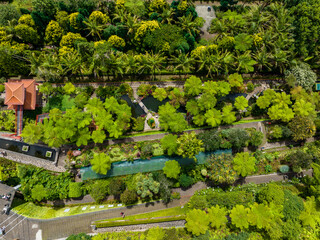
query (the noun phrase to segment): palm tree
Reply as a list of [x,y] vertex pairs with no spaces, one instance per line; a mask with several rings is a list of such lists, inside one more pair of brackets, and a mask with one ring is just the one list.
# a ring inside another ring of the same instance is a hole
[[68,53],[61,59],[61,63],[65,68],[66,73],[71,73],[71,75],[79,75],[83,76],[83,64],[80,56],[77,52],[77,54],[72,53]]
[[89,32],[87,36],[91,35],[94,39],[97,35],[100,41],[101,39],[101,35],[100,33],[102,32],[106,25],[105,24],[101,24],[94,20],[86,19],[86,20],[82,22],[87,26],[86,28]]
[[221,62],[219,57],[217,56],[219,55],[214,55],[202,54],[200,57],[199,61],[200,65],[198,71],[205,70],[207,74],[205,75],[208,76],[213,77],[212,73],[218,73],[221,68]]
[[236,61],[237,69],[235,70],[246,73],[252,72],[254,71],[254,67],[253,67],[256,63],[256,61],[251,58],[250,51],[246,51],[245,53],[240,55],[239,52],[236,57]]
[[138,70],[138,66],[136,58],[131,54],[124,54],[122,58],[124,68],[124,72],[127,74],[135,75],[136,74]]
[[257,62],[257,69],[261,72],[266,69],[268,71],[272,70],[271,69],[272,64],[270,63],[270,59],[272,55],[268,52],[267,51],[265,46],[264,46],[253,55],[253,59]]
[[164,10],[160,16],[161,16],[162,20],[162,22],[160,23],[165,24],[170,24],[174,22],[174,17],[173,19],[174,13],[174,12],[171,8],[169,9]]
[[186,32],[190,34],[192,36],[193,34],[191,33],[195,33],[198,34],[200,32],[198,23],[195,21],[193,21],[193,17],[190,13],[189,15],[180,17],[178,18],[179,20],[180,27]]
[[161,71],[161,67],[162,67],[166,59],[166,58],[161,55],[163,54],[154,54],[152,51],[150,55],[147,51],[146,54],[141,56],[141,65],[139,69],[140,73],[146,72],[148,73],[152,72],[153,81],[155,78],[155,73]]
[[178,70],[179,72],[180,75],[181,73],[182,72],[186,73],[190,72],[192,66],[195,61],[195,59],[188,54],[182,54],[180,51],[180,54],[179,54],[172,59],[172,63],[175,65],[174,70]]

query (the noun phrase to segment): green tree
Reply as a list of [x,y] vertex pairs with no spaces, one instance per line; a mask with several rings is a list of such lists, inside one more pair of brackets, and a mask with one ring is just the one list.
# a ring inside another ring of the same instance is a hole
[[24,141],[31,144],[38,143],[41,138],[42,133],[41,132],[41,127],[38,125],[33,124],[35,123],[28,123],[23,129],[21,136],[23,137]]
[[256,161],[255,157],[251,156],[250,155],[248,152],[243,152],[241,153],[237,153],[233,160],[233,167],[236,172],[243,177],[245,177],[251,174],[255,171],[255,165]]
[[294,76],[296,85],[301,86],[305,89],[309,91],[311,90],[315,83],[317,79],[317,77],[316,73],[314,73],[308,64],[304,63],[300,63],[289,70],[285,73],[286,75],[287,76],[292,75]]
[[212,154],[209,158],[206,163],[207,170],[207,176],[209,176],[209,179],[216,182],[220,184],[233,184],[236,179],[236,173],[232,166],[232,163],[233,159],[231,154],[222,154],[220,155]]
[[135,180],[136,184],[136,188],[137,194],[141,196],[143,198],[152,198],[154,194],[158,194],[159,193],[160,183],[156,181],[153,179],[153,175],[151,173],[149,174],[144,175],[140,173],[136,175]]
[[114,195],[116,199],[117,198],[121,195],[120,194],[125,190],[125,186],[126,187],[124,182],[120,179],[112,179],[109,185],[109,194]]
[[294,113],[293,111],[288,105],[284,104],[278,104],[274,105],[268,109],[268,114],[270,118],[270,119],[275,120],[280,120],[284,122],[288,122],[292,119],[294,118]]
[[192,158],[196,160],[195,155],[197,155],[199,152],[204,151],[203,144],[203,143],[201,140],[197,139],[195,132],[190,132],[192,133],[185,133],[182,135],[177,139],[178,147],[177,154],[183,156],[185,159],[185,157]]
[[316,130],[315,124],[314,124],[313,120],[307,117],[298,117],[300,116],[293,118],[291,122],[289,123],[289,127],[292,132],[292,136],[294,141],[298,141],[307,139],[307,138],[311,137],[315,134]]
[[298,99],[293,106],[294,111],[296,116],[306,117],[310,116],[311,117],[316,115],[315,110],[315,105],[310,102],[306,102],[305,100],[301,98],[302,99]]
[[231,87],[241,87],[243,83],[243,79],[241,75],[237,73],[235,73],[228,76],[228,81]]
[[259,107],[259,108],[263,109],[268,108],[274,99],[276,95],[276,92],[272,89],[268,89],[263,92],[263,96],[260,96],[257,100],[257,104]]
[[146,235],[146,239],[155,240],[162,240],[166,238],[167,236],[167,235],[164,229],[163,229],[158,226],[159,227],[155,227],[148,230]]
[[276,205],[277,206],[282,206],[284,202],[285,199],[284,194],[282,187],[275,183],[269,183],[269,184],[262,188],[260,192],[259,192],[257,196],[257,200],[259,203],[272,204]]
[[29,44],[34,44],[34,45],[38,43],[39,38],[38,37],[37,31],[33,28],[25,24],[20,24],[16,26],[14,28],[16,36],[24,43]]
[[209,217],[204,211],[197,209],[193,209],[187,213],[186,219],[186,223],[185,225],[188,231],[192,233],[194,235],[199,236],[200,234],[204,234],[209,228],[209,221],[210,223]]
[[192,99],[193,100],[188,101],[186,105],[186,108],[187,112],[194,116],[198,115],[200,111],[200,109],[196,100]]
[[94,131],[93,131],[91,136],[92,140],[96,143],[103,143],[106,138],[106,135],[103,130],[96,130]]
[[198,104],[201,110],[208,110],[214,108],[217,102],[217,100],[214,95],[207,93],[203,93],[205,94],[202,94],[200,98],[198,100]]
[[127,205],[133,204],[134,203],[138,200],[136,192],[134,190],[130,190],[128,189],[124,191],[120,196],[120,198],[121,202]]
[[209,126],[214,127],[216,127],[220,125],[221,124],[222,116],[219,110],[213,109],[208,110],[205,114],[206,122],[207,122]]
[[109,156],[104,153],[98,153],[100,154],[96,154],[91,161],[92,166],[92,170],[97,173],[100,174],[106,175],[108,171],[111,167],[111,160]]
[[250,141],[249,139],[249,144],[252,146],[257,147],[261,145],[263,141],[264,135],[262,132],[255,130],[257,129],[252,129],[254,130],[249,131]]
[[157,88],[152,94],[154,98],[155,98],[160,101],[162,101],[167,98],[168,95],[165,89],[163,88]]
[[185,174],[181,174],[179,177],[179,181],[180,185],[182,188],[186,188],[190,187],[193,183],[193,181],[192,177],[189,176]]
[[163,170],[165,174],[168,178],[172,178],[177,179],[180,173],[181,169],[181,168],[178,162],[174,160],[171,160],[166,162],[164,167]]
[[228,221],[227,216],[227,212],[226,208],[222,207],[221,206],[221,209],[219,205],[217,205],[212,207],[208,210],[208,214],[211,225],[211,227],[216,228],[214,229],[219,229],[223,227],[227,224]]
[[57,46],[59,43],[64,33],[64,31],[62,27],[60,27],[59,23],[55,21],[51,20],[49,24],[47,26],[45,32],[45,41],[49,43],[49,44],[53,44]]
[[273,215],[271,209],[267,205],[263,204],[254,203],[251,207],[248,213],[248,220],[250,224],[251,225],[255,226],[259,229],[263,229],[268,228],[273,220]]
[[202,82],[200,78],[194,76],[190,76],[186,81],[184,85],[184,89],[187,95],[192,96],[196,96],[200,94],[202,90]]
[[240,96],[236,98],[235,101],[234,105],[238,110],[242,111],[246,108],[248,107],[248,101],[244,96]]
[[243,205],[235,205],[237,206],[233,207],[230,213],[230,216],[232,224],[241,229],[241,230],[246,229],[249,227],[248,217],[249,209],[244,207]]
[[169,134],[167,135],[166,135],[160,140],[161,144],[161,146],[167,153],[170,156],[174,154],[176,154],[178,146],[177,139],[178,137],[175,135]]
[[37,201],[39,202],[48,197],[48,193],[44,186],[41,184],[37,184],[31,191],[31,195],[32,199]]
[[317,209],[316,201],[314,197],[315,196],[309,197],[308,197],[306,201],[304,203],[304,211],[302,211],[299,217],[299,218],[302,222],[302,225],[306,227],[306,226],[310,226],[311,228],[316,229],[318,225],[319,227],[320,221],[320,213]]
[[66,94],[70,95],[76,91],[76,87],[71,83],[70,82],[66,83],[63,87],[63,91],[64,90]]
[[161,128],[165,129],[165,131],[171,130],[173,132],[182,132],[187,126],[187,122],[184,117],[185,116],[181,113],[177,113],[175,108],[169,103],[166,103],[166,104],[159,107],[159,112],[158,110],[159,115],[159,119]]

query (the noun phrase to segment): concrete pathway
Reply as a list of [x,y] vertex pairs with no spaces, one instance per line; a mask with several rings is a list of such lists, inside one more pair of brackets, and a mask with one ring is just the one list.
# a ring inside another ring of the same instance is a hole
[[[209,31],[212,20],[216,17],[214,9],[209,5],[197,5],[195,8],[196,11],[199,17],[203,18],[205,21],[203,26],[202,26],[200,34],[202,38],[209,39],[215,36],[213,35],[215,34],[210,34]],[[208,8],[210,8],[210,11],[208,11]]]

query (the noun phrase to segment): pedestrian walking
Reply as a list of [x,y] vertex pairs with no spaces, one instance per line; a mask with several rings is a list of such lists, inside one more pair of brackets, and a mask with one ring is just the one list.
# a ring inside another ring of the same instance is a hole
[[5,227],[4,225],[1,229],[2,233],[2,235],[5,235]]

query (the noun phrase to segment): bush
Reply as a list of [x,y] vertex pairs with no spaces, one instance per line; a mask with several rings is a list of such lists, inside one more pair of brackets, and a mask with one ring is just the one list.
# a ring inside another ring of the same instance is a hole
[[75,234],[73,234],[69,236],[66,240],[91,240],[92,238],[92,237],[84,233],[80,233],[80,234],[73,235]]
[[96,181],[90,188],[89,192],[93,199],[98,203],[102,202],[106,197],[108,193],[108,182],[101,180],[100,181]]
[[15,19],[18,20],[20,16],[19,12],[18,11],[13,5],[9,4],[0,4],[0,26],[4,26],[8,25],[8,21],[11,20]]
[[5,90],[5,86],[4,85],[0,85],[0,93],[4,92]]
[[124,191],[120,196],[120,201],[126,205],[129,205],[134,203],[138,200],[136,192],[134,190],[130,190],[128,189]]
[[187,188],[193,184],[193,180],[192,177],[188,176],[184,174],[182,174],[181,176],[180,174],[179,180],[180,186],[184,188]]
[[296,151],[291,153],[286,156],[286,159],[289,164],[294,172],[299,172],[303,169],[307,169],[310,168],[310,163],[311,165],[313,157],[309,154],[299,149],[299,150]]
[[152,157],[153,151],[153,147],[152,143],[146,143],[142,146],[141,151],[141,156],[139,156],[143,159],[146,159]]
[[212,191],[208,193],[207,192],[206,200],[207,198],[208,205],[209,207],[217,205],[225,207],[229,209],[230,209],[237,205],[242,205],[247,206],[251,204],[255,201],[255,198],[253,194],[245,191],[240,191],[222,192],[218,192]]
[[282,173],[288,173],[290,169],[288,165],[282,165],[279,167],[279,171]]
[[253,83],[251,82],[250,81],[247,85],[247,92],[249,93],[253,92],[254,88],[255,88]]
[[69,185],[69,194],[68,194],[70,198],[77,198],[82,196],[83,192],[82,187],[82,183],[78,182],[71,182]]
[[207,199],[206,201],[206,196],[204,195],[193,195],[190,199],[188,203],[188,207],[191,209],[198,209],[203,210],[207,208],[208,206]]
[[145,117],[139,117],[135,119],[134,118],[133,130],[136,131],[143,131],[144,129]]
[[116,196],[116,197],[120,195],[125,189],[125,183],[120,179],[112,179],[109,185],[109,194]]
[[155,122],[154,118],[149,118],[147,121],[148,124],[150,128],[154,129],[155,127]]
[[278,207],[278,205],[282,205],[284,200],[284,192],[282,188],[282,187],[274,183],[271,183],[266,186],[258,193],[257,200],[260,204],[261,203],[265,202],[269,204],[272,203],[276,204]]
[[209,130],[211,131],[206,131],[201,133],[198,135],[198,139],[202,140],[203,144],[204,147],[206,151],[214,151],[219,149],[222,139],[217,130]]

